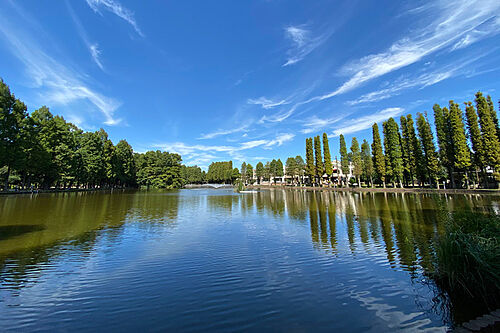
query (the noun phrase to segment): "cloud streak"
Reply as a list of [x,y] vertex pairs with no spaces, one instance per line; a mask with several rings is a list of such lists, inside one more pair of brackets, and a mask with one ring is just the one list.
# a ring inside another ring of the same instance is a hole
[[88,49],[92,59],[99,68],[104,71],[104,68],[100,58],[101,51],[100,51],[97,43],[91,43],[85,30],[78,17],[74,11],[69,1],[66,1],[66,4],[71,17],[77,29],[79,35]]
[[133,12],[126,8],[121,5],[118,1],[110,0],[86,0],[87,3],[92,10],[97,13],[101,14],[100,9],[102,8],[114,14],[124,20],[132,26],[138,35],[145,37],[138,25],[135,19]]
[[319,118],[316,116],[312,116],[304,125],[304,129],[301,130],[302,133],[307,134],[319,131],[328,127],[336,123],[337,123],[346,117],[348,115],[339,115],[341,116],[331,118],[323,119]]
[[373,114],[364,116],[359,118],[353,119],[347,123],[352,124],[347,126],[335,128],[332,135],[334,136],[338,136],[341,134],[345,135],[350,134],[364,130],[370,128],[374,123],[386,120],[391,117],[394,117],[401,114],[405,109],[398,107],[393,107],[391,108],[387,108]]
[[[345,65],[341,68],[340,73],[349,79],[331,92],[315,96],[295,104],[287,110],[281,111],[274,115],[261,117],[260,123],[269,122],[281,122],[293,115],[298,107],[314,102],[326,100],[353,90],[372,80],[415,63],[429,55],[447,48],[451,51],[468,46],[475,42],[500,33],[500,1],[494,0],[461,0],[452,2],[445,0],[440,0],[418,8],[418,14],[433,18],[431,22],[421,22],[421,27],[411,34],[394,42],[387,50],[379,53],[368,55]],[[294,30],[290,37],[298,47],[305,45],[308,35],[306,31]],[[389,98],[391,91],[382,91],[379,95],[365,96],[367,100]],[[448,74],[441,73],[442,77],[435,76],[437,82],[444,80]]]
[[289,26],[285,28],[285,37],[292,42],[293,46],[287,53],[288,57],[287,61],[282,65],[284,67],[292,65],[297,63],[304,59],[304,58],[322,44],[330,37],[331,33],[325,33],[321,35],[314,37],[312,36],[312,32],[303,26]]
[[185,159],[191,163],[195,161],[199,164],[204,161],[207,162],[212,160],[216,157],[214,153],[225,153],[239,160],[243,160],[241,153],[243,151],[255,148],[262,147],[262,149],[271,149],[275,146],[281,146],[285,143],[294,140],[295,135],[291,133],[278,133],[274,139],[263,139],[247,141],[234,146],[224,145],[199,145],[201,144],[190,145],[180,142],[154,144],[152,147],[158,149],[181,154]]
[[12,28],[7,19],[0,14],[0,20],[2,23],[0,26],[0,37],[4,38],[11,53],[16,57],[24,64],[26,72],[34,83],[36,87],[43,90],[42,94],[46,102],[64,105],[80,100],[86,100],[93,104],[105,117],[104,123],[108,125],[117,125],[121,120],[114,117],[115,110],[120,106],[121,103],[112,98],[106,97],[89,86],[84,80],[85,76],[57,61],[42,50],[38,43],[31,38],[28,34],[22,32],[18,26]]
[[225,130],[220,129],[206,134],[202,134],[199,138],[200,139],[212,139],[219,136],[227,135],[246,131],[248,127],[248,125],[245,125],[238,128],[233,129]]

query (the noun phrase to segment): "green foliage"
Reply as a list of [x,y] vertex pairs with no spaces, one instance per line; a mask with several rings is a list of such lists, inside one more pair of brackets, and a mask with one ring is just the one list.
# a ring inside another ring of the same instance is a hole
[[232,161],[224,161],[222,162],[212,162],[209,166],[208,171],[206,177],[207,182],[212,183],[232,183],[238,176],[233,168]]
[[487,96],[487,101],[490,111],[491,117],[495,127],[498,139],[500,140],[500,128],[497,114],[494,108],[494,104],[493,103],[490,95]]
[[361,146],[361,155],[362,171],[362,175],[366,181],[371,183],[374,172],[373,162],[370,149],[370,146],[367,140],[363,140],[363,142]]
[[403,163],[400,140],[399,135],[399,129],[397,124],[391,116],[387,121],[383,123],[384,141],[385,150],[387,158],[386,161],[386,171],[387,175],[393,177],[393,181],[397,181],[401,183],[403,176]]
[[321,150],[321,141],[319,136],[315,136],[317,137],[314,137],[314,145],[315,165],[315,176],[320,178],[323,176],[324,172],[324,168]]
[[246,182],[252,184],[253,182],[253,166],[251,164],[247,164],[246,167],[245,171],[246,173],[246,179],[245,177]]
[[162,152],[158,150],[156,151],[149,151],[143,154],[135,154],[135,158],[137,167],[137,181],[139,185],[156,188],[168,188],[166,189],[180,188],[183,182],[181,172],[181,156],[174,153]]
[[246,163],[247,162],[243,162],[240,169],[241,173],[241,177],[243,182],[245,182],[247,178]]
[[475,167],[479,169],[483,168],[485,162],[484,157],[484,152],[483,143],[480,130],[479,125],[478,117],[475,109],[471,102],[467,102],[465,112],[466,116],[469,138],[472,144],[473,155],[473,159]]
[[424,158],[422,149],[420,141],[417,136],[415,131],[414,122],[410,113],[406,117],[406,123],[408,135],[409,145],[409,159],[411,164],[414,169],[415,174],[419,181],[423,182],[425,177],[425,173]]
[[340,142],[340,148],[341,166],[341,170],[343,174],[348,175],[350,170],[349,169],[349,159],[347,151],[346,144],[344,137],[341,133],[339,138]]
[[279,158],[276,162],[276,176],[279,177],[283,177],[284,175],[284,167],[282,162]]
[[351,151],[351,159],[353,166],[353,174],[358,180],[360,175],[361,176],[363,170],[362,167],[362,161],[360,149],[359,144],[356,138],[354,137],[353,136],[350,149]]
[[286,167],[285,165],[286,171],[286,175],[290,176],[291,177],[296,177],[294,176],[298,175],[298,167],[296,159],[293,157],[289,157],[286,161]]
[[306,161],[305,172],[307,176],[309,176],[310,181],[313,181],[312,180],[315,175],[315,170],[314,156],[312,138],[306,138]]
[[444,233],[438,237],[436,247],[436,260],[434,276],[438,283],[442,287],[450,294],[458,295],[458,297],[470,297],[483,300],[487,305],[498,306],[500,302],[500,217],[495,214],[486,215],[481,213],[470,212],[452,213],[447,218]]
[[325,173],[329,176],[331,176],[333,172],[332,160],[331,157],[329,145],[328,137],[326,133],[323,133],[323,147],[324,165]]
[[500,167],[500,145],[495,126],[494,120],[491,111],[490,106],[484,97],[481,92],[477,92],[475,101],[480,123],[484,154],[484,160],[486,164],[496,170]]
[[455,169],[461,170],[465,170],[470,167],[471,164],[470,151],[468,147],[467,142],[464,125],[462,118],[462,112],[457,104],[450,100],[449,105],[449,119],[451,127],[451,136],[453,148],[453,165]]
[[264,166],[263,178],[267,180],[270,180],[271,174],[271,162],[267,161],[265,165]]
[[300,155],[297,155],[295,158],[297,165],[297,169],[299,177],[300,176],[304,176],[305,172],[306,164],[303,159]]
[[183,184],[200,184],[204,182],[205,181],[205,177],[200,167],[196,166],[188,166],[182,165],[181,170],[181,177],[182,175]]
[[438,174],[439,170],[439,163],[434,142],[432,131],[428,122],[425,118],[423,114],[419,113],[417,115],[417,127],[424,154],[424,165],[427,171],[427,174],[430,180],[433,180],[437,183]]
[[258,162],[256,166],[255,172],[257,179],[257,180],[260,185],[260,182],[264,176],[264,166],[262,162]]
[[374,123],[372,127],[372,133],[373,137],[372,148],[373,159],[374,171],[375,175],[379,180],[385,184],[385,177],[386,173],[384,152],[383,152],[379,129],[377,123]]

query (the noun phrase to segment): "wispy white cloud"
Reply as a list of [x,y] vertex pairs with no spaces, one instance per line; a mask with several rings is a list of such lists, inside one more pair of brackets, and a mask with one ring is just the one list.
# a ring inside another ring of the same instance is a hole
[[67,8],[81,38],[88,49],[92,59],[101,70],[104,70],[104,68],[100,58],[101,51],[100,50],[97,43],[91,43],[87,34],[77,15],[74,11],[69,1],[66,1]]
[[118,1],[112,0],[86,0],[87,4],[97,13],[101,14],[99,9],[102,8],[114,14],[129,23],[142,38],[144,36],[137,23],[134,16],[134,13],[128,9],[122,6]]
[[397,80],[386,88],[365,94],[355,100],[348,101],[347,104],[354,105],[365,103],[374,102],[386,99],[399,94],[401,91],[412,88],[422,89],[458,75],[462,75],[470,71],[470,65],[487,56],[492,51],[488,52],[482,51],[479,56],[471,56],[470,54],[465,58],[455,61],[444,66],[441,70],[425,73],[415,77],[400,79]]
[[245,125],[240,127],[232,129],[222,130],[224,129],[219,129],[213,132],[207,133],[208,134],[203,134],[198,138],[201,139],[211,139],[220,136],[232,134],[245,131],[248,129],[248,125]]
[[78,100],[86,100],[93,104],[104,115],[105,119],[104,123],[108,125],[117,125],[121,120],[116,118],[114,114],[120,104],[117,100],[107,97],[90,87],[86,81],[87,76],[81,74],[70,67],[59,62],[42,50],[39,44],[28,33],[23,31],[18,24],[14,27],[7,18],[0,15],[0,36],[6,41],[10,52],[24,64],[25,69],[31,80],[40,91],[44,98],[44,102],[65,105]]
[[440,72],[427,73],[413,79],[408,79],[400,80],[389,86],[390,87],[375,91],[362,95],[357,99],[346,102],[350,105],[355,105],[365,103],[374,102],[386,99],[399,94],[402,91],[406,89],[418,87],[421,89],[435,84],[440,82],[453,76],[454,71],[452,70]]
[[351,77],[334,91],[320,96],[321,100],[341,94],[356,88],[366,82],[419,61],[426,56],[451,45],[451,44],[468,36],[474,31],[480,29],[483,33],[475,34],[473,38],[469,37],[467,45],[486,37],[500,33],[500,24],[497,18],[500,14],[500,2],[496,0],[468,0],[452,1],[442,0],[434,3],[425,10],[430,13],[438,13],[434,20],[413,34],[397,41],[387,50],[381,53],[366,56],[345,66],[341,72]]
[[332,135],[334,136],[338,136],[342,134],[346,135],[370,128],[374,123],[386,120],[391,117],[394,117],[401,114],[405,109],[398,107],[394,107],[390,108],[387,108],[373,114],[368,115],[345,122],[351,125],[340,127],[335,128]]
[[291,41],[293,45],[291,49],[287,51],[288,57],[287,61],[282,65],[283,67],[295,64],[303,59],[310,53],[326,41],[331,34],[330,32],[322,34],[318,36],[313,36],[312,32],[304,26],[289,26],[285,28],[285,37]]
[[316,116],[313,116],[307,120],[305,124],[303,125],[304,127],[301,131],[302,133],[307,134],[317,132],[330,126],[338,122],[343,119],[348,115],[346,113],[345,115],[341,115],[336,117],[324,119],[322,119]]
[[[200,166],[206,166],[207,163],[215,158],[227,158],[228,156],[237,161],[243,161],[247,158],[241,152],[260,147],[263,149],[270,149],[275,146],[280,146],[287,142],[291,141],[296,135],[289,133],[280,133],[271,139],[265,139],[253,140],[242,142],[237,145],[203,145],[197,144],[191,145],[180,142],[153,144],[152,148],[181,154],[184,160],[188,162],[191,165],[197,164]],[[226,157],[220,156],[227,153]]]
[[93,44],[89,47],[91,55],[94,61],[102,70],[104,69],[102,64],[100,60],[100,56],[101,52],[99,49],[97,42],[96,44]]
[[[435,52],[447,49],[452,50],[467,46],[480,40],[500,33],[500,1],[494,0],[460,0],[451,2],[446,0],[439,0],[420,7],[414,12],[432,18],[430,22],[420,22],[421,28],[414,29],[413,33],[393,43],[387,50],[380,53],[372,54],[351,62],[342,67],[340,73],[350,78],[333,91],[312,97],[294,104],[287,110],[283,110],[272,116],[267,115],[261,118],[260,123],[269,122],[281,122],[294,114],[298,107],[314,102],[326,100],[345,93],[357,88],[367,82],[384,75],[415,63]],[[294,31],[296,45],[304,44],[307,39],[307,32]],[[391,91],[382,91],[372,96],[366,96],[367,99],[386,98],[391,95]],[[434,77],[438,82],[444,80],[449,74],[444,72]]]
[[248,104],[259,105],[263,108],[266,109],[271,109],[275,107],[290,103],[285,100],[274,101],[269,99],[265,97],[260,97],[256,99],[248,99],[247,102]]
[[282,134],[278,134],[275,139],[272,140],[267,142],[265,145],[267,147],[271,147],[276,145],[279,146],[283,145],[286,142],[292,141],[295,136],[294,134],[288,133],[280,133]]

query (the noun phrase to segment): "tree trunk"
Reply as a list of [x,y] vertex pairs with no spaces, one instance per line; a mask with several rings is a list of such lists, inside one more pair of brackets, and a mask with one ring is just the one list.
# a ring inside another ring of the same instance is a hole
[[9,164],[8,166],[5,180],[4,187],[4,191],[7,191],[8,189],[9,183],[10,171],[11,169]]

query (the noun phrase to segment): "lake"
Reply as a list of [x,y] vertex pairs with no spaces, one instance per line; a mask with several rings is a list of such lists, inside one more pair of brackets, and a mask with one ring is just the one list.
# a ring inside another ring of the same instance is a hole
[[30,195],[0,196],[0,331],[138,331],[263,331],[300,332],[365,331],[382,332],[402,330],[444,331],[455,323],[480,315],[482,310],[473,306],[449,306],[446,297],[424,272],[433,264],[433,242],[443,227],[442,212],[469,209],[498,210],[500,197],[492,195],[449,195],[398,193],[361,193],[273,189],[252,193],[234,193],[230,190],[191,189],[175,191],[126,191],[61,193]]

